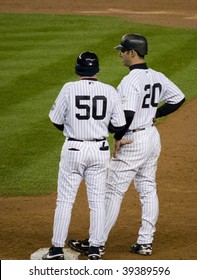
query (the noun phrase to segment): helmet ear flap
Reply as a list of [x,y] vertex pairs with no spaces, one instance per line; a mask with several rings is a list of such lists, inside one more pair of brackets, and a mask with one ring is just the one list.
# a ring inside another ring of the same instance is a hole
[[87,51],[80,54],[79,55],[77,58],[77,62],[75,66],[75,73],[81,76],[92,76],[99,72],[99,61],[97,56],[95,53]]

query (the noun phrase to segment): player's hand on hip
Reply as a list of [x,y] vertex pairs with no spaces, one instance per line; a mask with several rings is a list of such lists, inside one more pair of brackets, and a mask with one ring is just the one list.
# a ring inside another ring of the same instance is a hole
[[133,142],[130,140],[122,139],[120,140],[115,140],[115,145],[114,149],[113,156],[115,159],[117,157],[117,153],[122,146],[127,144],[131,144]]

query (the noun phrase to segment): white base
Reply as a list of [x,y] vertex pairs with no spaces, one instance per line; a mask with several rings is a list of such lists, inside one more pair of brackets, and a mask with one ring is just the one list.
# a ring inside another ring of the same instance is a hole
[[[74,251],[68,248],[64,248],[63,250],[64,252],[64,256],[65,260],[78,260],[78,255],[79,257],[80,253]],[[42,256],[48,252],[49,248],[41,248],[35,252],[32,255],[31,253],[30,259],[33,260],[42,260]]]

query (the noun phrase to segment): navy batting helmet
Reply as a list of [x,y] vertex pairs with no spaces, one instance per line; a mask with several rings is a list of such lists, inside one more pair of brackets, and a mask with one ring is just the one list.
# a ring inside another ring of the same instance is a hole
[[139,34],[134,33],[132,34],[128,34],[124,35],[121,39],[120,45],[116,46],[115,49],[123,52],[127,50],[132,50],[132,49],[136,51],[140,56],[143,56],[147,54],[148,52],[148,43],[145,37]]
[[99,61],[97,56],[95,53],[88,51],[81,53],[77,58],[77,62],[75,68],[75,73],[79,75],[80,76],[93,76],[97,73],[99,72]]

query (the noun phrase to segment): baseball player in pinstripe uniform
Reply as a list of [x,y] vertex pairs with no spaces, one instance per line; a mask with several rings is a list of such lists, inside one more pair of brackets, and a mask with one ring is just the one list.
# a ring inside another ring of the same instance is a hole
[[57,202],[54,219],[52,246],[47,254],[42,257],[46,260],[51,259],[64,259],[63,249],[68,232],[73,204],[75,200],[79,185],[83,178],[86,184],[88,200],[90,210],[89,249],[88,253],[89,259],[94,260],[100,259],[100,254],[99,249],[104,238],[106,178],[110,157],[110,151],[108,142],[106,139],[110,132],[118,131],[124,127],[126,123],[124,112],[121,105],[121,101],[117,92],[112,86],[98,81],[96,75],[99,71],[99,66],[98,57],[93,52],[85,52],[78,55],[75,71],[79,77],[78,81],[66,83],[60,92],[50,112],[49,116],[51,120],[58,129],[62,130],[66,138],[61,153],[61,158],[59,166],[58,183],[58,191]]
[[[143,57],[148,54],[148,43],[144,36],[137,34],[127,34],[122,37],[121,42],[115,49],[120,51],[119,55],[122,59],[125,66],[129,67],[130,73],[123,78],[118,87],[118,91],[121,96],[123,109],[124,109],[127,123],[123,131],[115,133],[115,146],[114,157],[111,161],[108,174],[107,183],[106,210],[106,214],[104,236],[102,251],[104,253],[104,245],[107,240],[110,231],[116,222],[124,195],[133,180],[140,199],[142,211],[142,223],[138,233],[138,237],[137,242],[130,247],[131,252],[146,255],[151,255],[155,228],[159,212],[159,205],[156,184],[156,175],[157,163],[160,153],[161,146],[159,133],[153,123],[156,119],[167,115],[178,109],[185,102],[185,96],[179,88],[163,74],[148,67]],[[74,249],[81,252],[86,253],[88,246],[88,240],[70,240],[69,245]],[[162,101],[166,102],[158,108],[158,104]],[[132,141],[131,145],[126,141]]]

